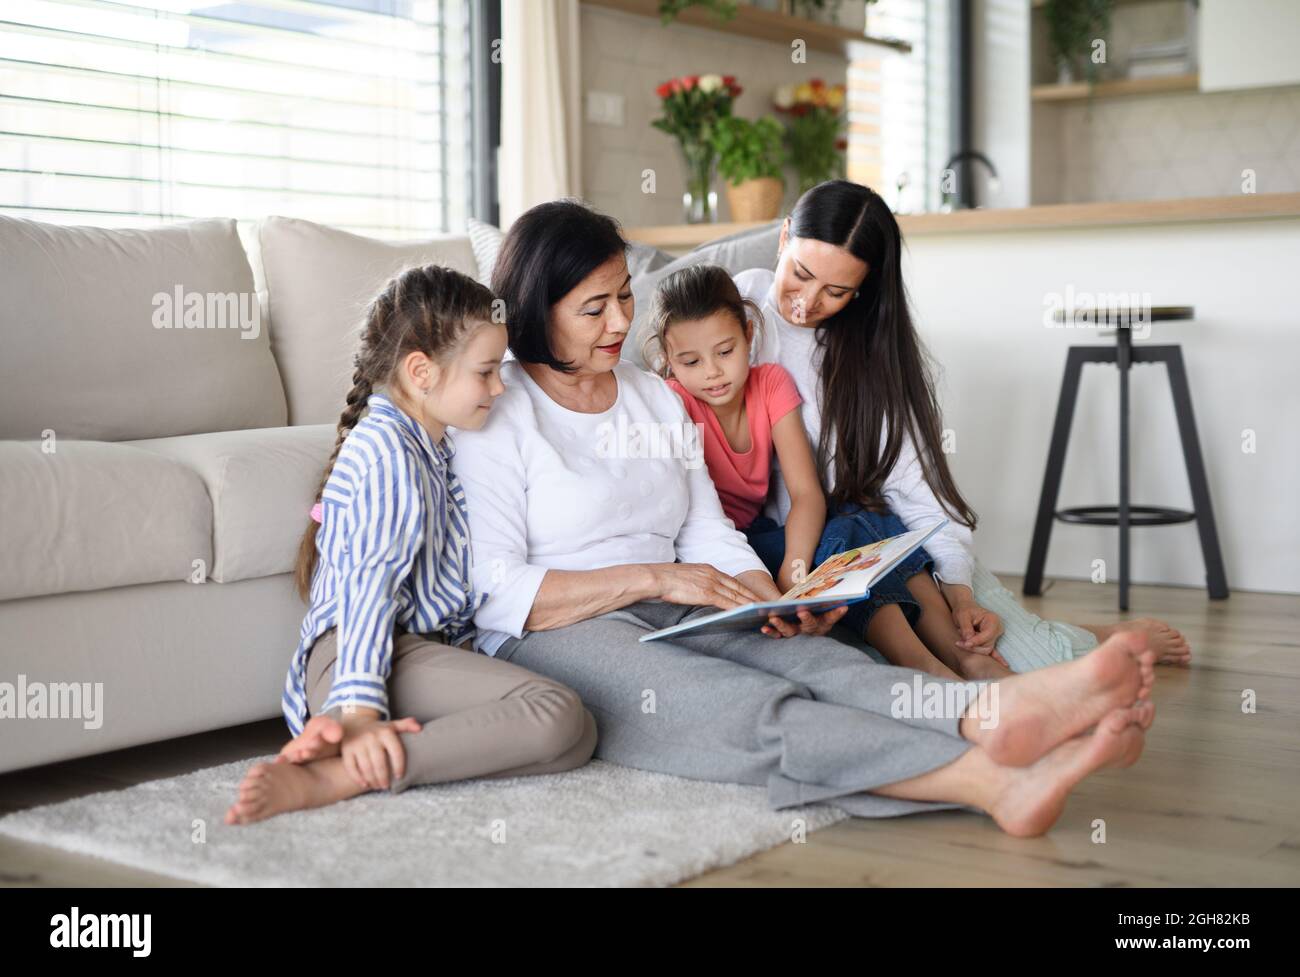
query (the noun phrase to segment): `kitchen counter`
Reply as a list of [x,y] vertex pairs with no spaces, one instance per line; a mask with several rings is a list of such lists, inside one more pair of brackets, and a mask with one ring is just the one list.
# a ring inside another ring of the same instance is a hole
[[[1300,217],[1300,193],[1275,193],[1161,200],[1062,204],[1010,209],[983,209],[899,215],[899,223],[905,237],[933,234],[1067,228],[1192,223],[1243,220],[1263,220]],[[667,250],[687,250],[715,239],[762,225],[758,223],[723,223],[715,224],[650,226],[626,228],[627,238]]]

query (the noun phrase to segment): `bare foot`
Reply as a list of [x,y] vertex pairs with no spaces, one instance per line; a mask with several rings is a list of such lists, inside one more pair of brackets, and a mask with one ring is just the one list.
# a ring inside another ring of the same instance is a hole
[[322,806],[355,796],[366,791],[347,774],[340,758],[333,757],[301,765],[287,762],[255,763],[240,784],[238,799],[225,814],[225,824],[248,824],[286,812]]
[[[1155,704],[1148,699],[1139,702],[1130,708],[1130,714],[1131,722],[1144,732],[1150,728],[1154,719],[1155,711]],[[1118,767],[1128,767],[1134,764],[1140,756],[1144,745],[1144,737],[1134,741],[1128,750],[1120,755],[1111,764]]]
[[300,734],[286,744],[280,751],[279,758],[298,764],[340,755],[344,731],[342,725],[333,717],[326,715],[318,715],[310,718]]
[[1144,743],[1144,733],[1136,714],[1136,710],[1148,708],[1144,705],[1117,709],[1105,715],[1090,734],[1071,739],[1059,745],[1029,767],[1010,770],[1006,783],[988,806],[989,813],[1003,830],[1014,837],[1033,837],[1045,833],[1059,818],[1070,791],[1087,776],[1106,766],[1129,766],[1140,756]]
[[1118,622],[1113,625],[1079,625],[1097,636],[1099,641],[1103,642],[1115,633],[1123,631],[1137,631],[1147,634],[1149,647],[1155,652],[1157,664],[1176,665],[1189,665],[1191,658],[1190,647],[1184,636],[1165,622],[1152,618],[1141,618],[1136,620]]
[[[979,700],[961,722],[961,735],[984,748],[995,763],[1010,766],[1028,766],[1062,743],[1082,733],[1115,709],[1129,707],[1149,696],[1154,677],[1154,653],[1147,649],[1143,633],[1128,631],[1114,635],[1083,658],[1018,675],[981,687]],[[994,687],[999,692],[994,724],[987,729],[980,716],[989,717],[993,701],[987,698]]]

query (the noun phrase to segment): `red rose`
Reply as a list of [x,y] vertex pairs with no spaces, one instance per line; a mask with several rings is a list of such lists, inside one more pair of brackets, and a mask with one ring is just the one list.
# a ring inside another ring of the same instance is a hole
[[733,99],[739,97],[743,90],[744,89],[740,86],[732,84],[728,86],[729,93]]
[[682,79],[678,78],[670,81],[668,84],[672,93],[676,94],[685,90],[685,86]]
[[735,76],[729,75],[725,75],[722,80],[724,85],[729,88],[735,86]]
[[823,80],[815,78],[810,80],[809,85],[815,90],[819,90],[825,87]]
[[689,75],[683,77],[681,80],[686,90],[694,89],[697,85],[699,80],[699,75]]
[[656,95],[662,99],[667,98],[672,91],[671,84],[670,82],[665,82],[656,88]]

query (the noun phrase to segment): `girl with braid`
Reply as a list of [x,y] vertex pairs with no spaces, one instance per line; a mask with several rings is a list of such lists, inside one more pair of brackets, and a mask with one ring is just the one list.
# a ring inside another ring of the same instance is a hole
[[338,435],[299,554],[295,580],[308,607],[281,701],[292,738],[272,763],[258,762],[247,772],[225,822],[249,823],[288,811],[316,807],[371,791],[479,777],[501,777],[564,771],[588,762],[596,742],[595,721],[570,688],[505,661],[472,650],[474,613],[487,595],[472,587],[469,533],[463,492],[449,465],[455,450],[446,429],[478,430],[504,388],[498,372],[507,342],[505,325],[493,321],[493,294],[458,271],[427,265],[394,277],[370,304]]

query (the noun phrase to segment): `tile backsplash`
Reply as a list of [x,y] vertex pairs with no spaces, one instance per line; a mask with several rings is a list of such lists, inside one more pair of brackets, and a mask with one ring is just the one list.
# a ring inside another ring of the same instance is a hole
[[1254,171],[1256,193],[1300,191],[1300,86],[1220,93],[1177,93],[1082,100],[1071,105],[1035,105],[1033,116],[1033,203],[1043,203],[1156,199],[1242,194],[1244,170]]

